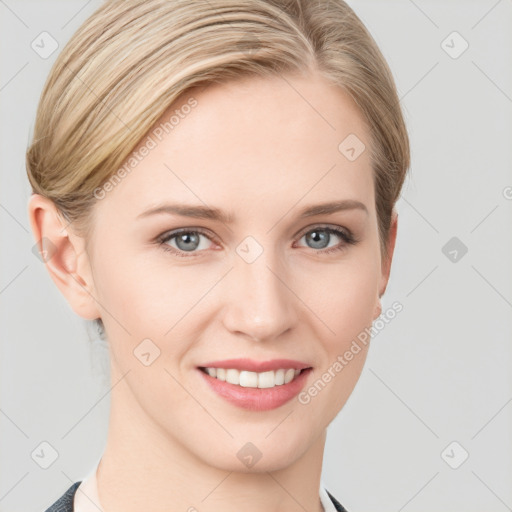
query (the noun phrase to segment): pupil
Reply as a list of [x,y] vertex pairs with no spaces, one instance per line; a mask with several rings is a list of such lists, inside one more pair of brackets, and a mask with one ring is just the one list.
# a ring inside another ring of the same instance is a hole
[[313,248],[321,248],[323,247],[322,240],[325,242],[328,235],[326,232],[320,231],[315,231],[311,232],[311,238],[313,239],[313,243],[316,244]]
[[[194,245],[194,241],[197,245],[198,240],[198,236],[193,234],[186,233],[181,235],[177,238],[177,244],[179,248],[183,250],[188,250],[193,249],[196,247],[192,247]],[[186,244],[182,247],[180,247],[181,242],[182,243]],[[192,241],[192,245],[191,247],[190,243]]]

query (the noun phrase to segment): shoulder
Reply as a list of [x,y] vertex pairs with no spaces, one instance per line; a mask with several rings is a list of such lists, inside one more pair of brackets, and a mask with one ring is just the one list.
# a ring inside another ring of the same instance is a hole
[[334,497],[327,489],[325,489],[329,497],[333,503],[335,507],[337,512],[348,512]]
[[73,512],[73,503],[75,492],[82,481],[78,481],[71,485],[63,495],[52,505],[44,512]]

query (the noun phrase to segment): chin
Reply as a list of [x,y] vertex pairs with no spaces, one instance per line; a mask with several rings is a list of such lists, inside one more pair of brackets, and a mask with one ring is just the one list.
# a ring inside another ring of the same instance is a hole
[[[209,465],[225,471],[230,471],[242,473],[261,473],[285,469],[296,461],[312,446],[313,442],[307,438],[298,439],[299,434],[295,437],[283,430],[282,435],[278,435],[275,431],[268,436],[271,429],[258,436],[245,436],[242,442],[238,436],[223,443],[217,443],[213,446],[205,445],[202,451],[196,455]],[[204,457],[206,452],[208,456]]]

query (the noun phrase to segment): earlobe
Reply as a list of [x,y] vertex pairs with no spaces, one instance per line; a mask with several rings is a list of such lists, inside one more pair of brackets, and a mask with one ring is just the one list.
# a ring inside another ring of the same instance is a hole
[[380,296],[379,297],[376,303],[373,316],[373,321],[374,321],[381,315],[382,311],[382,306]]
[[[381,265],[381,280],[379,290],[379,305],[380,303],[380,299],[384,294],[386,290],[390,275],[391,265],[397,236],[398,218],[398,214],[395,208],[392,209],[391,221],[387,243],[387,258],[383,259]],[[380,305],[380,315],[382,309]]]
[[32,194],[28,202],[28,209],[31,228],[36,242],[33,251],[37,256],[40,262],[44,263],[52,279],[67,300],[73,310],[81,317],[87,319],[95,319],[101,316],[94,297],[94,285],[87,254],[84,248],[84,240],[71,233],[55,205],[51,200],[39,194]]

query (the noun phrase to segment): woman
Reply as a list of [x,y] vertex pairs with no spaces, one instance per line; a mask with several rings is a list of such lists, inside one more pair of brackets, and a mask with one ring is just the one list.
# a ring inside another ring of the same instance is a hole
[[381,302],[388,281],[397,230],[396,204],[409,164],[408,138],[392,75],[370,34],[344,1],[276,0],[109,0],[81,26],[56,60],[41,97],[32,143],[27,152],[27,170],[33,193],[28,205],[31,226],[52,279],[79,317],[96,321],[109,345],[112,391],[107,445],[98,465],[83,482],[75,482],[48,511],[66,510],[118,512],[174,510],[317,511],[346,510],[320,481],[327,427],[344,405],[359,379],[369,346],[362,336],[382,311]]

